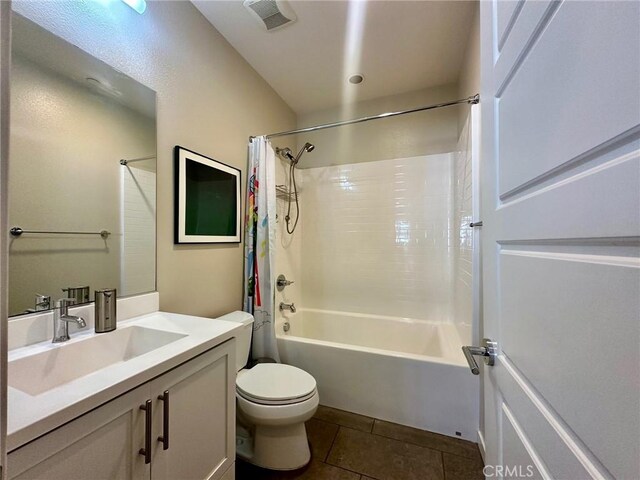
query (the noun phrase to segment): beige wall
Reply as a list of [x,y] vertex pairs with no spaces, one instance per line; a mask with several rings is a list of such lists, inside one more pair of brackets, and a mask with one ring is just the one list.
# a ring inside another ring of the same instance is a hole
[[[480,89],[480,35],[479,12],[479,4],[477,4],[471,28],[469,32],[469,37],[467,41],[467,45],[458,83],[458,94],[461,98],[479,93]],[[468,109],[460,109],[458,123],[460,133],[464,129],[469,111]]]
[[[12,60],[11,118],[9,222],[28,230],[61,231],[108,231],[112,233],[105,241],[98,236],[62,236],[26,235],[11,240],[9,247],[9,313],[17,314],[34,307],[35,293],[51,296],[53,300],[63,297],[62,287],[89,285],[91,289],[111,287],[120,289],[120,266],[122,235],[120,209],[122,191],[120,157],[149,155],[155,151],[155,121],[94,93],[86,87],[43,68],[15,54]],[[156,284],[152,280],[135,293],[153,290]]]
[[[317,148],[303,157],[298,167],[304,168],[364,162],[450,152],[455,150],[458,134],[458,111],[465,106],[456,106],[441,109],[404,115],[396,117],[297,135],[297,145],[302,145],[307,141],[313,143]],[[445,101],[456,99],[458,94],[457,86],[452,84],[357,103],[345,109],[335,108],[299,115],[298,120],[298,128],[394,111],[403,110]]]
[[88,2],[66,1],[47,2],[19,1],[13,6],[16,11],[157,91],[158,159],[158,286],[161,308],[167,311],[213,316],[242,307],[243,245],[229,245],[173,246],[173,146],[181,145],[242,169],[244,183],[248,136],[289,129],[295,126],[295,115],[272,89],[240,56],[189,2],[149,1],[146,12],[140,16],[122,2]]

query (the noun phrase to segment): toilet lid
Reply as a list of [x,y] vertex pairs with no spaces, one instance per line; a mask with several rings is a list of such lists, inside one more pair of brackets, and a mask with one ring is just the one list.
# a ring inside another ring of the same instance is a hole
[[310,374],[294,366],[272,363],[258,364],[251,369],[239,371],[236,383],[238,392],[244,396],[266,401],[279,401],[295,399],[308,396],[316,391],[316,381]]

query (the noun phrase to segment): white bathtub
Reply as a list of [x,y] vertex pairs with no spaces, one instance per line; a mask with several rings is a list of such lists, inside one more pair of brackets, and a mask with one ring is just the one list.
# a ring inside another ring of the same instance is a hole
[[313,375],[318,383],[321,404],[401,424],[470,440],[477,441],[479,406],[478,377],[471,374],[460,348],[461,344],[454,326],[447,323],[437,323],[401,318],[309,309],[300,310],[289,318],[290,330],[284,333],[282,321],[277,324],[278,347],[283,362],[300,367]]

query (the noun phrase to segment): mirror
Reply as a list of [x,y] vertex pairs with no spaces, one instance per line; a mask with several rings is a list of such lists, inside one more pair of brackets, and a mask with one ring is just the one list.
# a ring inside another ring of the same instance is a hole
[[11,227],[9,253],[9,314],[16,315],[52,308],[56,299],[70,296],[78,303],[93,300],[94,289],[117,288],[119,296],[127,296],[156,290],[156,99],[155,92],[14,12],[12,39],[10,163],[9,184],[9,222]]

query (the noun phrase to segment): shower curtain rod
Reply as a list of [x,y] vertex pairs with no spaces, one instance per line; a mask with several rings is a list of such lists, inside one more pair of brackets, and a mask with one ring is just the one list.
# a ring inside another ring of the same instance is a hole
[[[294,130],[275,133],[266,135],[267,139],[283,136],[309,132],[364,122],[401,115],[434,109],[451,106],[464,103],[469,104],[479,104],[479,94],[474,95],[466,98],[448,102],[430,105],[402,111],[391,112],[349,120],[313,126]],[[250,140],[257,137],[251,136]]]

